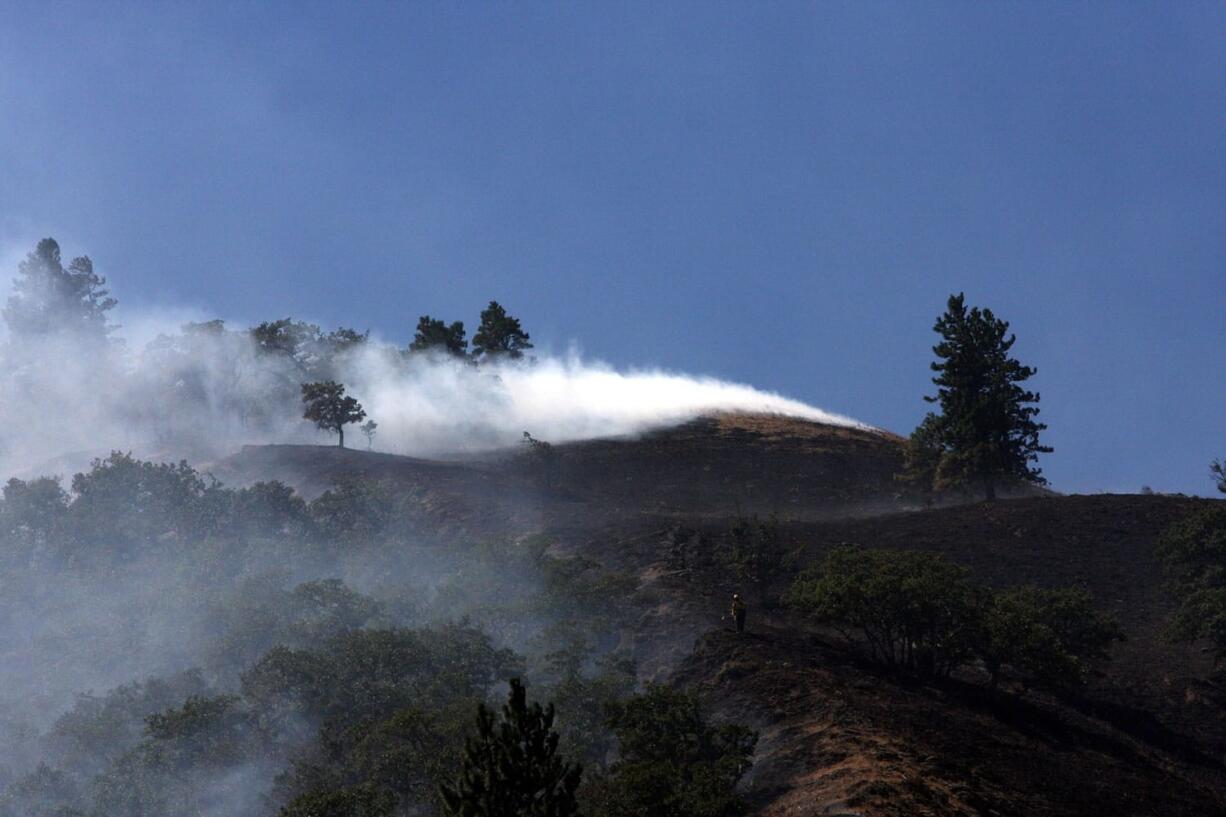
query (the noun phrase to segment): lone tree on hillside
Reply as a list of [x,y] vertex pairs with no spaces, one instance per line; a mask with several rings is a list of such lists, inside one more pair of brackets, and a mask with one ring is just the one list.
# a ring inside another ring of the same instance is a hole
[[19,264],[13,295],[9,297],[3,311],[3,318],[14,338],[38,337],[60,332],[66,332],[102,340],[113,328],[107,321],[107,314],[117,303],[105,287],[106,280],[94,272],[92,261],[86,256],[74,258],[66,268],[62,263],[60,247],[53,238],[45,238],[38,242],[36,249]]
[[368,450],[372,450],[373,446],[373,439],[377,432],[378,423],[373,420],[368,420],[366,423],[362,424],[359,428],[368,441]]
[[1019,479],[1039,484],[1047,483],[1036,464],[1039,454],[1053,451],[1039,442],[1039,434],[1047,425],[1037,422],[1039,395],[1020,386],[1037,372],[1008,355],[1017,337],[1008,333],[1009,323],[996,317],[990,309],[967,308],[962,293],[949,298],[946,311],[933,326],[942,339],[933,349],[938,359],[931,364],[938,393],[924,400],[940,405],[940,413],[928,413],[914,434],[908,447],[908,469],[931,482],[932,488],[979,484],[987,500],[995,499],[997,481]]
[[344,428],[346,424],[359,422],[367,416],[356,398],[345,395],[344,385],[331,381],[302,383],[302,400],[305,406],[303,418],[314,422],[319,429],[334,431],[339,435],[339,446],[344,448]]
[[1215,460],[1210,467],[1211,473],[1217,484],[1218,491],[1226,494],[1226,460]]
[[457,320],[449,325],[442,320],[432,318],[428,315],[424,315],[419,318],[413,341],[409,345],[409,352],[440,352],[457,357],[467,356],[468,343],[463,322]]
[[507,314],[504,308],[495,301],[491,301],[486,309],[482,311],[480,327],[473,338],[473,359],[494,360],[504,359],[517,360],[523,358],[525,350],[533,348],[529,334],[523,331],[519,320]]
[[511,679],[509,699],[499,718],[483,704],[479,705],[477,717],[477,734],[467,741],[458,778],[452,784],[439,787],[445,814],[451,817],[571,817],[578,813],[576,795],[582,768],[565,760],[557,751],[559,735],[553,728],[554,706],[543,707],[538,703],[527,705],[526,691],[519,679]]

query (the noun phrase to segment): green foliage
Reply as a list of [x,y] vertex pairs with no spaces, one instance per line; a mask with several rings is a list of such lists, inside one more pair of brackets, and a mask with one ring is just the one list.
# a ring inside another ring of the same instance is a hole
[[479,705],[476,722],[477,734],[466,742],[461,768],[456,780],[440,788],[445,814],[455,817],[570,817],[578,812],[575,794],[581,777],[581,767],[568,761],[558,753],[559,736],[553,728],[554,706],[543,707],[538,703],[527,705],[526,691],[519,679],[511,679],[509,696],[499,718],[483,704]]
[[758,735],[744,726],[733,724],[709,725],[697,695],[670,687],[650,685],[644,693],[608,707],[608,722],[619,740],[619,756],[607,772],[586,785],[582,794],[586,813],[591,817],[734,817],[748,813],[748,805],[736,793],[736,785],[751,766]]
[[302,383],[301,389],[304,406],[303,418],[315,422],[317,429],[335,431],[339,436],[338,446],[344,448],[344,425],[359,422],[367,416],[356,398],[345,395],[344,385],[331,381]]
[[966,568],[948,563],[938,555],[926,552],[840,546],[829,552],[821,564],[804,572],[790,590],[790,601],[823,623],[858,630],[866,641],[872,657],[890,667],[930,675],[945,676],[969,658],[982,594],[968,581]]
[[259,482],[233,492],[225,528],[237,536],[249,537],[279,535],[300,539],[312,537],[314,523],[306,502],[288,486],[277,481]]
[[379,542],[391,528],[398,515],[398,498],[387,483],[357,478],[344,478],[310,504],[309,513],[321,536],[327,539],[350,545],[365,542]]
[[[185,464],[150,464],[117,452],[74,478],[68,493],[52,479],[10,482],[0,500],[0,547],[11,582],[43,586],[50,566],[61,583],[50,585],[38,604],[58,606],[68,594],[101,593],[109,616],[98,623],[73,621],[67,634],[90,646],[66,658],[106,673],[116,652],[134,643],[133,666],[150,659],[149,637],[166,639],[177,660],[200,660],[204,672],[122,687],[100,696],[84,696],[37,745],[48,766],[4,783],[0,817],[60,817],[108,814],[154,817],[183,813],[268,813],[284,803],[287,813],[430,814],[440,809],[438,786],[454,776],[475,708],[495,683],[530,669],[559,709],[553,727],[562,756],[600,766],[614,754],[616,741],[601,715],[604,706],[634,691],[634,666],[612,654],[639,580],[586,559],[555,556],[546,537],[441,546],[415,529],[423,507],[422,492],[368,480],[348,479],[309,504],[280,482],[230,490]],[[410,630],[393,624],[459,620],[469,613],[502,640],[528,648],[524,660],[467,622]],[[383,583],[368,597],[337,579],[293,582],[291,578],[342,575]],[[428,591],[396,577],[405,566],[430,582]],[[275,778],[270,801],[252,800]],[[38,616],[43,608],[21,609],[21,616]],[[113,620],[133,621],[134,627],[114,628]]]
[[206,695],[209,689],[199,671],[190,671],[173,677],[123,685],[101,696],[90,694],[79,695],[73,707],[57,719],[46,739],[50,757],[54,758],[57,764],[80,773],[97,773],[136,746],[145,734],[147,718],[172,707],[180,701]]
[[926,490],[932,489],[936,484],[938,468],[940,467],[943,451],[941,436],[941,418],[930,412],[911,434],[904,448],[904,469],[896,478]]
[[319,326],[287,318],[271,321],[266,321],[249,330],[249,335],[258,355],[279,359],[289,364],[301,376],[311,376],[319,373],[320,353],[323,343],[323,333]]
[[507,314],[504,308],[495,301],[491,301],[486,309],[482,311],[480,327],[473,338],[473,359],[482,361],[515,360],[523,358],[525,351],[533,347],[529,334],[523,331],[519,320]]
[[62,263],[60,247],[53,238],[44,238],[19,266],[12,294],[1,312],[13,339],[35,339],[58,333],[68,333],[96,340],[104,340],[113,327],[109,325],[107,313],[118,303],[105,288],[106,280],[95,273],[91,259],[85,256],[74,258],[66,268]]
[[285,589],[284,575],[273,573],[246,578],[234,588],[220,597],[210,616],[221,634],[209,652],[210,665],[219,670],[238,670],[248,666],[275,645],[297,648],[312,647],[368,625],[382,614],[382,604],[351,589],[338,579],[327,579],[301,584],[291,590]]
[[275,793],[279,799],[291,801],[306,794],[343,791],[358,791],[382,794],[406,811],[437,805],[439,785],[449,779],[460,763],[460,753],[477,699],[457,697],[428,712],[416,707],[396,710],[382,720],[367,718],[350,721],[335,718],[324,722],[317,741],[296,759],[290,772],[279,777]]
[[444,707],[428,713],[416,708],[398,709],[388,718],[373,725],[363,722],[347,728],[343,736],[335,742],[330,741],[325,732],[324,744],[341,748],[346,761],[342,775],[366,786],[390,792],[402,802],[433,802],[437,789],[459,764],[461,747],[473,704],[472,698],[450,702]]
[[14,478],[5,483],[0,500],[0,536],[6,544],[5,557],[29,558],[36,552],[48,548],[53,541],[58,528],[62,525],[69,502],[69,497],[56,478],[44,477],[26,481]]
[[1039,443],[1039,433],[1047,427],[1037,420],[1039,395],[1020,386],[1037,372],[1034,368],[1023,365],[1008,355],[1017,337],[1008,334],[1009,324],[995,317],[990,309],[966,308],[962,293],[950,297],[945,314],[938,318],[934,327],[942,339],[933,349],[938,359],[931,364],[938,395],[924,399],[940,404],[940,415],[929,414],[913,437],[908,465],[921,473],[936,460],[933,487],[939,490],[947,486],[982,485],[988,499],[994,498],[996,482],[1003,479],[1021,479],[1041,484],[1045,482],[1037,465],[1038,455],[1053,450]]
[[1074,687],[1086,681],[1096,662],[1107,659],[1109,645],[1123,637],[1116,621],[1096,610],[1087,592],[1077,588],[1043,589],[1026,586],[992,592],[971,583],[966,570],[928,552],[840,546],[831,551],[820,565],[804,572],[790,590],[790,601],[819,620],[848,632],[857,631],[867,643],[871,657],[889,667],[926,676],[944,676],[975,659],[981,659],[994,686],[1006,671],[1017,678],[1053,688]]
[[235,696],[224,695],[211,698],[191,697],[182,705],[147,718],[147,738],[116,761],[108,770],[91,781],[90,791],[94,813],[131,815],[135,817],[183,813],[201,813],[217,806],[218,792],[210,791],[207,782],[251,764],[258,764],[274,746],[272,736],[265,732],[251,711]]
[[495,648],[487,635],[466,625],[448,625],[431,630],[359,630],[341,634],[317,649],[274,648],[242,676],[243,698],[268,708],[287,707],[317,720],[338,719],[384,718],[400,708],[441,706],[455,697],[476,698],[490,685],[519,669],[516,657],[509,650]]
[[325,336],[324,341],[330,357],[339,356],[365,345],[369,339],[369,331],[360,333],[350,328],[340,327]]
[[1110,644],[1124,637],[1116,621],[1095,609],[1088,593],[1080,588],[1042,589],[1030,586],[1022,586],[1001,591],[993,595],[986,610],[976,649],[995,685],[1006,666],[1023,679],[1052,688],[1069,688],[1083,685],[1089,678],[1095,662],[1107,660]]
[[443,320],[424,315],[419,319],[413,340],[409,347],[410,352],[417,353],[433,352],[462,358],[467,355],[468,343],[463,322],[457,321],[448,325]]
[[1170,627],[1170,634],[1174,639],[1187,641],[1203,638],[1210,640],[1216,665],[1226,658],[1226,509],[1214,503],[1173,524],[1159,540],[1158,555],[1164,565],[1169,587],[1178,600],[1178,607]]
[[92,545],[103,545],[113,550],[122,551],[203,539],[219,531],[226,497],[218,482],[207,481],[184,461],[175,464],[140,461],[125,453],[113,452],[108,458],[95,460],[89,472],[75,474],[71,484],[74,498],[66,516],[71,538],[82,552]]
[[629,610],[625,600],[635,592],[639,581],[634,575],[608,570],[592,560],[581,557],[556,557],[547,552],[553,540],[545,536],[484,541],[468,550],[463,561],[438,585],[431,609],[441,619],[465,616],[505,643],[528,644],[544,621],[567,621],[584,632],[584,638],[596,644],[613,639]]
[[[288,487],[278,482],[259,483],[239,490],[230,490],[184,463],[156,463],[138,460],[126,453],[113,452],[108,458],[95,460],[89,470],[73,476],[71,494],[62,490],[56,479],[9,480],[0,499],[0,554],[10,565],[55,562],[88,569],[154,554],[195,559],[222,573],[236,568],[237,550],[253,550],[257,545],[275,551],[276,544],[292,541],[311,545],[320,537],[306,503]],[[336,514],[320,513],[326,521]]]
[[213,697],[190,696],[181,708],[168,710],[148,716],[146,722],[149,736],[158,740],[166,740],[190,737],[208,729],[211,725],[226,715],[240,699],[233,695],[222,695]]
[[240,705],[241,698],[235,695],[225,694],[212,697],[191,696],[181,706],[150,715],[146,720],[146,733],[152,741],[146,748],[162,755],[158,762],[163,764],[172,759],[175,766],[214,766],[223,767],[241,763],[257,748],[251,739],[252,723],[249,713]]
[[616,747],[615,737],[606,725],[604,714],[609,706],[633,693],[636,686],[636,664],[615,652],[594,660],[591,672],[585,672],[591,655],[584,640],[572,629],[568,640],[563,633],[564,625],[558,625],[546,633],[547,640],[555,644],[562,641],[558,649],[546,655],[547,674],[556,676],[556,680],[546,688],[546,697],[553,701],[558,713],[558,731],[562,753],[593,768],[605,765]]

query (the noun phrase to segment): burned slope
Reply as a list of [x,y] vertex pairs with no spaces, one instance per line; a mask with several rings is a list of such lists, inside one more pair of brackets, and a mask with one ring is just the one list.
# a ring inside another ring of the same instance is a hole
[[[639,660],[642,679],[672,679],[700,688],[719,713],[748,722],[763,733],[748,794],[763,814],[1026,814],[1225,814],[1226,693],[1210,680],[1209,660],[1193,647],[1171,645],[1161,635],[1172,605],[1162,589],[1152,550],[1161,531],[1200,500],[1138,496],[1043,497],[920,511],[917,498],[901,495],[892,476],[900,461],[900,440],[888,434],[763,417],[711,417],[635,438],[559,445],[540,457],[526,450],[441,463],[353,451],[289,447],[246,450],[214,471],[228,480],[281,479],[316,493],[336,479],[359,477],[391,481],[416,490],[431,522],[463,537],[512,535],[545,530],[553,536],[555,554],[581,557],[638,578],[622,646]],[[1082,586],[1121,621],[1129,639],[1116,647],[1109,672],[1074,697],[1016,690],[991,695],[973,674],[941,685],[916,685],[882,674],[826,632],[797,617],[782,605],[781,595],[798,570],[842,542],[936,551],[970,569],[977,580],[992,585]],[[719,619],[733,590],[749,597],[752,633],[743,639],[725,631]],[[748,559],[734,541],[747,524],[768,533]]]
[[[781,524],[770,562],[781,567],[747,575],[709,556],[727,550],[729,526],[699,526],[662,537],[656,591],[691,618],[710,622],[691,654],[681,659],[676,679],[707,689],[709,699],[728,716],[751,720],[762,732],[752,786],[762,814],[932,814],[1169,815],[1226,813],[1226,689],[1210,680],[1211,661],[1194,646],[1170,644],[1161,634],[1172,605],[1162,589],[1152,550],[1162,530],[1204,500],[1133,495],[1031,499],[861,519]],[[1059,696],[1016,688],[993,694],[974,671],[947,683],[928,685],[904,682],[861,660],[857,651],[783,607],[779,596],[799,568],[843,542],[934,551],[971,568],[976,580],[995,585],[1083,586],[1121,621],[1128,639],[1114,648],[1112,664],[1082,692]],[[740,638],[720,627],[717,617],[733,587],[749,595],[752,633]]]
[[[979,685],[956,681],[934,686],[904,684],[829,643],[789,628],[767,625],[746,636],[720,631],[704,636],[675,678],[703,689],[725,717],[754,722],[761,736],[750,790],[759,814],[766,815],[1066,815],[1207,815],[1224,813],[1220,789],[1188,772],[1185,761],[1098,718],[1043,696],[992,695]],[[1200,762],[1216,769],[1216,761],[1205,758]]]
[[562,444],[535,451],[526,446],[439,461],[323,446],[250,446],[207,469],[223,482],[240,485],[273,478],[290,485],[307,497],[314,497],[342,479],[356,478],[383,480],[433,493],[465,509],[496,507],[504,519],[518,519],[526,504],[550,525],[632,516],[722,517],[734,512],[776,514],[784,518],[822,518],[875,513],[919,504],[919,498],[903,496],[894,477],[902,462],[901,438],[883,431],[827,425],[771,415],[730,414],[704,418],[639,435]]
[[686,517],[727,515],[733,512],[775,514],[787,518],[811,518],[875,512],[899,508],[902,498],[893,476],[901,464],[901,439],[885,432],[825,425],[782,417],[731,414],[700,419],[631,440],[596,440],[558,447],[558,474],[568,490],[590,502],[623,512],[667,514]]

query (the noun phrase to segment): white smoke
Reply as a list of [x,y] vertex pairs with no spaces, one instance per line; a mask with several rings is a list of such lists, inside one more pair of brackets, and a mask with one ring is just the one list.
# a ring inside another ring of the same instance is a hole
[[477,371],[443,361],[405,368],[390,366],[386,355],[362,355],[354,369],[354,391],[380,425],[381,443],[389,450],[404,454],[431,455],[486,449],[514,444],[525,430],[542,439],[557,442],[633,434],[716,412],[744,412],[782,414],[834,425],[861,427],[857,421],[745,385],[660,371],[619,371],[603,363],[586,361],[578,356],[540,359],[528,365],[505,365]]
[[[118,344],[85,346],[71,337],[7,344],[0,400],[0,476],[68,475],[116,448],[144,458],[212,461],[251,443],[330,443],[330,437],[300,418],[297,388],[301,381],[326,377],[341,380],[377,423],[376,450],[423,457],[482,451],[516,444],[524,431],[552,443],[633,434],[717,412],[774,413],[840,426],[866,427],[854,420],[742,384],[655,370],[621,371],[575,354],[500,365],[475,366],[451,358],[403,354],[391,345],[373,340],[309,369],[282,356],[262,354],[245,331],[167,333],[167,323],[190,315],[186,312],[149,317],[124,316],[124,339]],[[350,447],[365,447],[353,425],[346,432]]]

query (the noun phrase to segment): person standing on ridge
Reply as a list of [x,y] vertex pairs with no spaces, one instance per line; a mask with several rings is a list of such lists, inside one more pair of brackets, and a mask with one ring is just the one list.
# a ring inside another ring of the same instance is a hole
[[739,593],[734,593],[732,598],[731,607],[731,614],[735,624],[736,632],[740,633],[744,632],[745,623],[747,608]]

